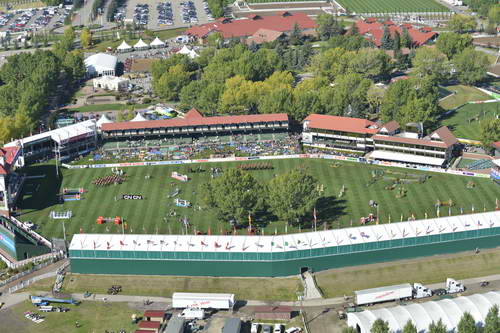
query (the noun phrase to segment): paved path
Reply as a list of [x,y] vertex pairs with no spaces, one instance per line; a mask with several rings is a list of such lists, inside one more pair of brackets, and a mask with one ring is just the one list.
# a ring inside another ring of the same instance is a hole
[[304,291],[305,289],[304,298],[305,300],[320,299],[322,298],[322,296],[316,285],[315,281],[311,273],[307,271],[303,274]]

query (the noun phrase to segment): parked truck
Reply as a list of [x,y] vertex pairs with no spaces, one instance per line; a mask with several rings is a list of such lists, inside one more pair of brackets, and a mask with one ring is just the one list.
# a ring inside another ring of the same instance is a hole
[[173,293],[172,300],[172,304],[173,308],[180,308],[217,309],[223,309],[227,310],[232,309],[235,303],[235,299],[234,294],[226,294],[204,293]]
[[465,290],[465,288],[463,284],[451,278],[447,278],[446,281],[446,290],[448,294],[455,293],[464,292]]
[[356,305],[369,305],[381,302],[399,300],[407,300],[415,298],[423,298],[432,296],[432,291],[418,282],[413,285],[407,283],[405,284],[395,285],[356,291],[355,292]]
[[200,319],[200,320],[205,318],[205,313],[203,309],[187,308],[186,307],[178,316],[185,319],[185,320]]

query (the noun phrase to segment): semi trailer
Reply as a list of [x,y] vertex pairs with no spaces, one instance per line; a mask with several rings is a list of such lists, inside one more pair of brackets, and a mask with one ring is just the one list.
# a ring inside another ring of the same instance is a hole
[[356,291],[355,292],[355,297],[356,305],[369,305],[381,302],[399,300],[405,300],[428,297],[432,296],[432,292],[430,289],[419,283],[412,285],[409,282],[404,284],[387,286]]

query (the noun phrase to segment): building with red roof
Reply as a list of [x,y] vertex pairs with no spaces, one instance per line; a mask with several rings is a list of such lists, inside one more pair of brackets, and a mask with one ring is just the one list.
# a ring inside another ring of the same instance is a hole
[[162,120],[157,120],[120,122],[103,124],[101,128],[101,133],[104,138],[158,137],[167,136],[194,135],[219,135],[237,133],[248,133],[276,131],[288,131],[289,125],[289,119],[287,114],[262,114],[246,115],[205,117],[194,108],[186,114],[184,118],[178,118]]
[[16,165],[20,165],[18,161],[23,152],[19,145],[16,146],[6,147],[0,148],[0,214],[8,216],[10,215],[10,211],[9,207],[14,204],[20,191],[19,191],[22,185],[23,179],[13,172]]
[[143,320],[138,323],[139,330],[146,330],[150,332],[148,333],[155,332],[153,333],[158,333],[160,329],[161,325],[161,323],[157,321],[145,321]]
[[154,321],[162,323],[166,322],[165,321],[166,312],[162,310],[146,310],[144,313],[143,317],[145,321]]
[[304,120],[302,138],[304,145],[319,148],[360,152],[370,152],[369,158],[378,160],[405,163],[444,166],[451,158],[458,141],[447,127],[441,127],[427,136],[422,135],[423,130],[420,124],[412,124],[418,128],[418,133],[406,132],[402,131],[400,124],[394,120],[382,125],[365,119],[315,114],[311,114]]
[[321,148],[352,151],[365,152],[372,148],[373,143],[370,137],[378,131],[378,125],[371,121],[364,119],[326,115],[316,114],[311,114],[303,121],[302,144]]
[[208,35],[215,32],[219,32],[225,39],[234,38],[245,39],[255,34],[260,29],[264,29],[284,33],[291,33],[297,23],[303,34],[310,34],[315,32],[316,22],[304,13],[291,13],[284,11],[272,16],[264,16],[253,14],[241,19],[235,19],[221,18],[213,22],[201,25],[196,25],[186,30],[186,34],[202,42]]
[[388,28],[392,37],[394,37],[396,33],[403,34],[403,29],[407,30],[413,41],[413,45],[417,47],[428,43],[436,39],[438,34],[429,27],[417,28],[410,24],[406,23],[401,25],[397,25],[393,22],[389,20],[381,23],[372,18],[364,20],[358,20],[356,23],[359,33],[379,47],[381,44],[382,37],[384,33],[385,28]]

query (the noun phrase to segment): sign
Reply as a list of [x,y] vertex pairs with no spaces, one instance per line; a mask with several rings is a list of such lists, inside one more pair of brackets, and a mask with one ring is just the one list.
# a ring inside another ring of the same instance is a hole
[[142,195],[136,195],[124,194],[122,197],[122,199],[127,200],[142,200],[144,199]]

